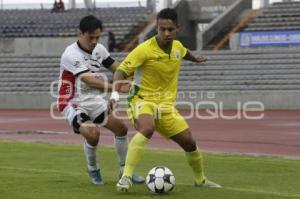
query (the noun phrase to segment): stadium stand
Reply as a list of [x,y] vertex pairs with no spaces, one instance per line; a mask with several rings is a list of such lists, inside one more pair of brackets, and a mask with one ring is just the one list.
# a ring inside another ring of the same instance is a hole
[[[236,108],[236,101],[241,100],[247,101],[252,99],[263,102],[268,108],[275,109],[300,107],[299,101],[300,77],[300,47],[270,47],[266,48],[243,48],[236,50],[225,50],[213,51],[207,50],[195,52],[198,54],[202,54],[208,57],[208,61],[200,66],[189,62],[183,62],[179,79],[179,92],[214,92],[221,96],[219,100],[230,104],[229,108]],[[51,84],[58,80],[60,59],[59,54],[42,55],[30,52],[26,54],[10,54],[0,53],[0,92],[3,103],[2,108],[13,98],[17,108],[31,108],[37,104],[37,108],[48,108],[50,103],[56,99],[49,92],[52,84],[52,90],[56,92],[57,83]],[[41,34],[44,38],[47,34],[54,38],[65,37],[69,34],[74,36],[78,21],[81,16],[95,11],[89,11],[80,9],[67,13],[47,13],[47,17],[41,14],[44,10],[23,10],[16,14],[4,16],[4,12],[17,12],[16,10],[0,12],[0,16],[6,17],[0,24],[0,36],[5,37],[12,35],[18,37],[26,35],[34,35]],[[300,8],[300,3],[276,3],[258,12],[258,16],[253,19],[246,29],[256,28],[260,31],[267,29],[273,30],[273,26],[277,23],[276,30],[285,29],[290,27],[297,28],[300,16],[296,10]],[[146,8],[103,8],[100,16],[105,22],[106,30],[118,30],[120,34],[115,34],[118,42],[128,33],[128,27],[135,26],[137,13],[141,11],[141,18],[148,16]],[[125,57],[126,53],[112,53],[113,57],[120,61]],[[103,68],[103,71],[111,81],[113,76]],[[135,10],[132,19],[129,15],[128,9]],[[37,13],[38,19],[28,14],[29,12]],[[291,10],[287,13],[278,11],[282,8]],[[25,102],[31,100],[34,95],[37,100],[31,103]],[[44,23],[49,17],[53,16],[50,23]],[[123,10],[123,17],[119,16]],[[25,98],[25,100],[18,100],[18,98]],[[195,101],[202,101],[198,97]],[[30,20],[36,20],[32,24]],[[25,106],[19,103],[24,102]],[[257,26],[254,24],[262,24]]]
[[91,10],[83,9],[76,9],[58,13],[43,9],[39,10],[37,9],[15,10],[0,10],[0,37],[71,37],[77,35],[78,22],[84,15],[92,14],[100,18],[104,21],[104,25],[105,31],[112,31],[115,35],[117,47],[119,47],[126,43],[145,25],[151,13],[151,10],[145,7],[122,7],[118,8],[99,8]]
[[[179,91],[245,91],[254,90],[258,91],[271,90],[300,90],[300,48],[279,48],[277,49],[248,49],[236,51],[201,51],[200,54],[204,54],[208,57],[208,61],[204,64],[200,66],[190,62],[184,62],[181,70],[179,82]],[[0,93],[11,92],[48,92],[52,82],[57,80],[59,73],[59,56],[17,55],[0,54],[0,80],[1,84]],[[123,53],[114,53],[113,55],[117,60],[121,60],[126,55]],[[103,72],[107,74],[108,78],[112,79],[112,75],[103,68]]]
[[277,2],[265,8],[260,10],[256,17],[255,16],[251,22],[247,24],[246,28],[244,30],[245,32],[258,31],[264,31],[287,30],[300,30],[300,21],[299,23],[300,15],[300,2]]
[[208,57],[209,61],[201,67],[187,61],[183,66],[180,78],[179,88],[180,90],[225,91],[245,91],[254,90],[258,91],[269,90],[296,90],[300,88],[299,80],[300,74],[300,54],[299,56],[300,49],[248,49],[236,51],[218,51],[214,52],[210,51],[201,52]]

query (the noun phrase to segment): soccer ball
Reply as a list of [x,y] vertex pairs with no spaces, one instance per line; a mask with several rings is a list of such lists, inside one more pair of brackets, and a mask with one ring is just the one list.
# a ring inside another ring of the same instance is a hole
[[152,168],[148,173],[148,174],[146,178],[146,184],[149,191],[156,193],[165,193],[169,192],[174,188],[175,184],[175,178],[171,170],[164,166],[159,166]]

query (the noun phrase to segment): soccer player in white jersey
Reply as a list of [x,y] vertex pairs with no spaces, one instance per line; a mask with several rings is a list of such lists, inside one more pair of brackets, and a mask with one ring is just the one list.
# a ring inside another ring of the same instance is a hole
[[[112,90],[112,85],[105,80],[105,78],[98,78],[102,76],[99,70],[103,66],[113,73],[116,69],[119,63],[112,58],[106,48],[102,45],[98,43],[103,28],[100,20],[94,16],[90,15],[81,19],[79,27],[80,31],[78,41],[68,46],[65,50],[61,57],[60,68],[60,82],[59,87],[58,108],[62,113],[72,127],[74,132],[83,136],[85,140],[84,145],[84,151],[87,161],[87,170],[92,182],[97,185],[102,185],[103,181],[101,175],[99,166],[97,162],[97,147],[101,130],[96,125],[101,124],[115,134],[115,147],[119,158],[120,172],[121,177],[127,152],[127,126],[120,120],[111,114],[106,102],[103,98],[104,92]],[[133,179],[135,183],[143,183],[145,178],[135,175]]]

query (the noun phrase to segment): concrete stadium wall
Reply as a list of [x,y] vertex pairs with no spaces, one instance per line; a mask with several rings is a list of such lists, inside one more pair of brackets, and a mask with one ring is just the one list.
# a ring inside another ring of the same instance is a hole
[[[202,92],[178,92],[178,108],[184,109],[195,108],[203,109],[212,108],[220,108],[234,110],[239,109],[245,107],[258,108],[262,107],[266,110],[279,109],[290,109],[288,110],[300,109],[300,91],[242,91],[220,92],[209,92],[206,91]],[[56,99],[49,94],[51,93],[15,93],[17,94],[5,93],[6,94],[0,93],[0,109],[50,109],[52,103],[53,108],[55,105]],[[127,102],[123,101],[124,105]]]
[[252,1],[250,0],[238,0],[228,8],[228,10],[223,13],[213,20],[207,27],[203,32],[198,32],[197,35],[197,50],[201,50],[223,29],[236,17],[241,14],[244,10],[251,9],[252,7]]
[[179,40],[187,47],[191,50],[196,50],[196,30],[197,26],[195,22],[191,20],[190,19],[189,12],[187,12],[189,9],[189,5],[187,1],[179,1],[179,3],[175,5],[174,6],[175,9],[179,17],[178,20],[179,25],[180,23],[180,30],[177,35],[177,39]]
[[76,41],[77,41],[77,37],[68,37],[54,38],[51,37],[47,38],[0,38],[0,52],[3,53],[25,54],[58,54],[62,53],[64,51],[65,47]]
[[[47,54],[61,54],[67,46],[74,42],[78,41],[78,37],[39,37],[33,38],[29,37],[27,38],[0,38],[0,53],[4,53],[25,54],[36,54],[40,55]],[[107,46],[107,36],[103,36],[102,38],[101,36],[101,43],[105,46]]]
[[51,97],[50,93],[1,93],[0,96],[0,109],[49,109],[51,103],[55,102],[55,98]]
[[236,0],[221,0],[223,1],[217,0],[187,0],[189,5],[189,14],[190,20],[196,21],[201,23],[210,21],[219,15],[226,10],[229,6],[233,4]]
[[265,110],[284,109],[288,109],[292,110],[296,109],[300,109],[300,91],[240,91],[218,92],[208,92],[207,91],[194,93],[192,92],[183,94],[178,96],[178,101],[188,101],[192,103],[194,107],[199,107],[197,108],[203,109],[217,107],[221,107],[227,110],[230,109],[235,110],[240,107],[242,108],[246,106],[256,108],[262,105]]

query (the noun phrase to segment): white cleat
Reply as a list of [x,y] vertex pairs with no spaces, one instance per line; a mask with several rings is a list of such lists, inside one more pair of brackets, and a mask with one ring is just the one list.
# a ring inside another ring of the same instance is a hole
[[124,192],[128,192],[129,188],[132,186],[132,182],[131,178],[127,176],[123,176],[118,182],[116,185],[117,189],[117,191]]

